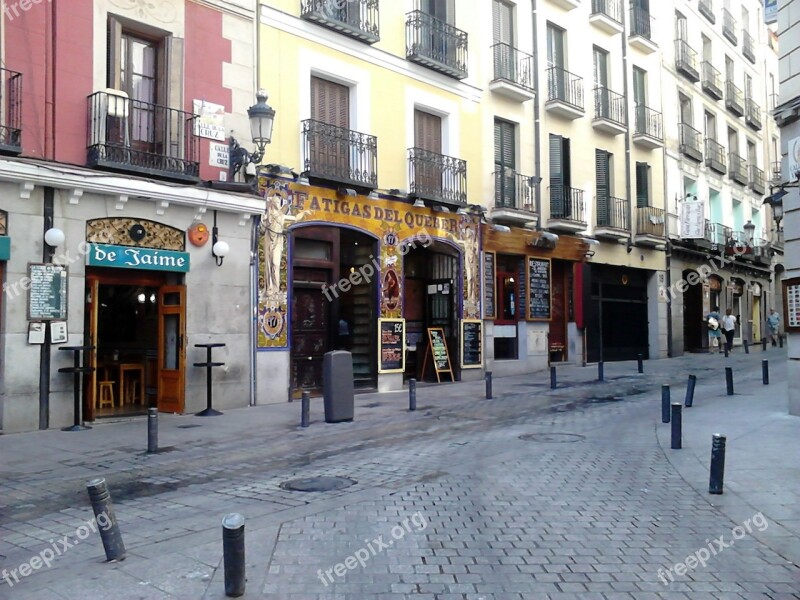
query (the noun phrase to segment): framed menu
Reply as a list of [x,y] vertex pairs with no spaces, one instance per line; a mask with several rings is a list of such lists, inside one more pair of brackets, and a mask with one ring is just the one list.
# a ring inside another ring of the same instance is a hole
[[784,327],[785,331],[800,332],[800,278],[791,278],[783,281],[784,299]]
[[484,319],[496,319],[495,285],[496,279],[496,267],[495,254],[492,252],[484,252],[483,259],[483,295]]
[[28,268],[30,283],[28,309],[28,321],[67,320],[67,294],[68,274],[66,266],[52,264],[30,263]]
[[483,350],[482,343],[482,321],[478,320],[465,319],[461,321],[461,341],[462,345],[461,354],[461,365],[462,369],[481,368],[483,364],[482,355]]
[[379,319],[379,337],[378,341],[379,353],[379,373],[401,373],[405,371],[405,319]]
[[547,321],[551,320],[552,308],[551,281],[551,260],[548,258],[540,258],[528,257],[528,270],[527,277],[529,298],[528,303],[529,312],[528,315],[528,320]]

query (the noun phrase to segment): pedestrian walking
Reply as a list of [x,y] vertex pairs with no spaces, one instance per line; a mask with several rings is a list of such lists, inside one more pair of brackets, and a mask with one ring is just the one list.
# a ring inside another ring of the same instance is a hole
[[780,317],[774,308],[770,308],[770,313],[766,320],[768,333],[771,339],[772,346],[778,346],[778,337],[780,334]]
[[732,351],[733,342],[737,318],[732,313],[732,309],[728,308],[725,316],[722,317],[721,326],[726,339],[726,345],[728,352]]
[[713,354],[721,351],[720,345],[721,337],[721,324],[720,326],[721,317],[716,306],[706,317],[709,339],[709,352]]

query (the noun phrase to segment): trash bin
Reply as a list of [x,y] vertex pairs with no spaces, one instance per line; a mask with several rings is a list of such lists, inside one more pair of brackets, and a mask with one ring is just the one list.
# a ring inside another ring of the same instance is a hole
[[354,420],[354,390],[352,353],[345,351],[333,351],[325,354],[323,362],[323,392],[325,416],[326,423],[336,423]]

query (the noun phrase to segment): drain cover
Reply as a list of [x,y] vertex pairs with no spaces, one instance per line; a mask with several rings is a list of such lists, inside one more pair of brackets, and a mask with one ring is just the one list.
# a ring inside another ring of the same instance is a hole
[[581,441],[585,439],[585,436],[567,433],[531,433],[519,436],[519,439],[526,441],[549,443],[571,443]]
[[308,492],[320,492],[335,491],[351,487],[357,483],[355,480],[343,477],[311,477],[313,478],[297,479],[288,481],[280,484],[281,488],[289,491]]
[[190,429],[202,427],[202,425],[198,424],[188,424],[186,425],[180,425],[176,426],[176,428],[183,429]]

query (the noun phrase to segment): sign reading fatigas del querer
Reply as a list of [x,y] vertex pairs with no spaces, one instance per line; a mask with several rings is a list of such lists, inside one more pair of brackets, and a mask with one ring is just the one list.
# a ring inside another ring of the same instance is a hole
[[88,244],[89,249],[87,257],[87,266],[179,272],[188,272],[190,265],[190,255],[186,252],[135,247],[98,244]]

